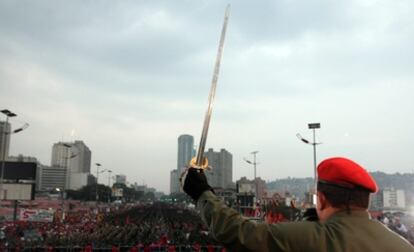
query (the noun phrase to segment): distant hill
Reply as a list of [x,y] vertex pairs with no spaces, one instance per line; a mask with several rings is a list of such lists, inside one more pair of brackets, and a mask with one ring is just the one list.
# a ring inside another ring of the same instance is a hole
[[281,193],[288,192],[293,195],[303,200],[305,196],[304,192],[310,191],[308,190],[313,187],[314,183],[314,182],[313,178],[291,178],[290,177],[283,179],[279,179],[269,182],[266,184],[268,192],[269,191],[273,191]]
[[[383,172],[372,172],[371,174],[377,182],[380,189],[388,188],[392,187],[396,189],[403,189],[406,195],[407,203],[414,203],[414,173],[403,173],[387,174]],[[303,200],[304,196],[304,193],[310,189],[313,185],[313,178],[291,178],[289,177],[284,179],[278,179],[267,183],[267,189],[270,191],[284,192],[287,191]]]
[[387,188],[392,187],[396,189],[402,189],[406,191],[406,193],[409,192],[414,192],[414,174],[412,173],[403,173],[387,174],[383,172],[374,172],[370,174],[372,174],[380,188]]

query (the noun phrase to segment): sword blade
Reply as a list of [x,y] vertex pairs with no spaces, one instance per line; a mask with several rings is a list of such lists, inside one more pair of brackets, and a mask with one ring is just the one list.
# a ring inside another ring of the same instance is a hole
[[212,111],[214,98],[215,96],[218,79],[219,74],[222,55],[224,43],[230,11],[230,5],[227,5],[225,12],[224,20],[222,30],[217,54],[215,64],[211,86],[208,101],[208,105],[207,110],[205,116],[202,132],[197,153],[196,158],[196,164],[198,167],[202,167],[204,162],[203,159],[204,152],[209,128]]

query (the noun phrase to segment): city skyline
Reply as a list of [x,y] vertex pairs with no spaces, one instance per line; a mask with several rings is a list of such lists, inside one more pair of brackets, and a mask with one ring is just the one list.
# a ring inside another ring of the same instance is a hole
[[[168,193],[170,171],[177,167],[176,137],[184,132],[193,136],[198,146],[226,3],[217,0],[204,2],[130,1],[100,3],[76,1],[58,3],[47,0],[43,2],[0,2],[0,105],[18,115],[9,119],[13,130],[27,122],[31,127],[11,136],[9,155],[15,156],[19,154],[36,157],[42,164],[50,164],[51,145],[58,141],[69,142],[82,138],[93,152],[91,164],[102,163],[102,169],[109,169],[128,176],[128,180],[146,184]],[[318,0],[307,2],[283,1],[230,1],[231,10],[222,62],[206,148],[229,150],[233,156],[233,178],[253,178],[253,168],[243,158],[251,159],[251,151],[258,151],[257,176],[265,180],[288,177],[313,177],[313,148],[296,138],[297,132],[310,141],[313,137],[307,123],[322,123],[316,133],[318,161],[331,156],[343,156],[353,159],[370,171],[397,172],[413,172],[414,157],[411,152],[414,136],[412,132],[414,100],[410,97],[414,90],[414,51],[411,44],[414,37],[414,20],[409,10],[414,8],[414,1],[401,0],[329,2]],[[0,115],[0,122],[6,119]]]

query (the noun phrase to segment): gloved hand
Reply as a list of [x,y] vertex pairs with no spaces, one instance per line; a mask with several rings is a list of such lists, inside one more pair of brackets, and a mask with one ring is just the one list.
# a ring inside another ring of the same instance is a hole
[[212,188],[208,183],[207,179],[204,173],[203,169],[200,169],[192,168],[191,167],[187,169],[187,174],[181,179],[184,179],[183,188],[184,192],[190,196],[190,197],[196,201],[198,200],[198,199],[204,191],[210,190],[214,192]]

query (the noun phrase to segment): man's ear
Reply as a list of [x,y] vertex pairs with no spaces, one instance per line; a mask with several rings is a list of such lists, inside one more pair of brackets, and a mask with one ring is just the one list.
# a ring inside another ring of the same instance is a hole
[[317,209],[320,210],[324,210],[328,205],[327,199],[326,198],[324,194],[318,191],[317,194]]

